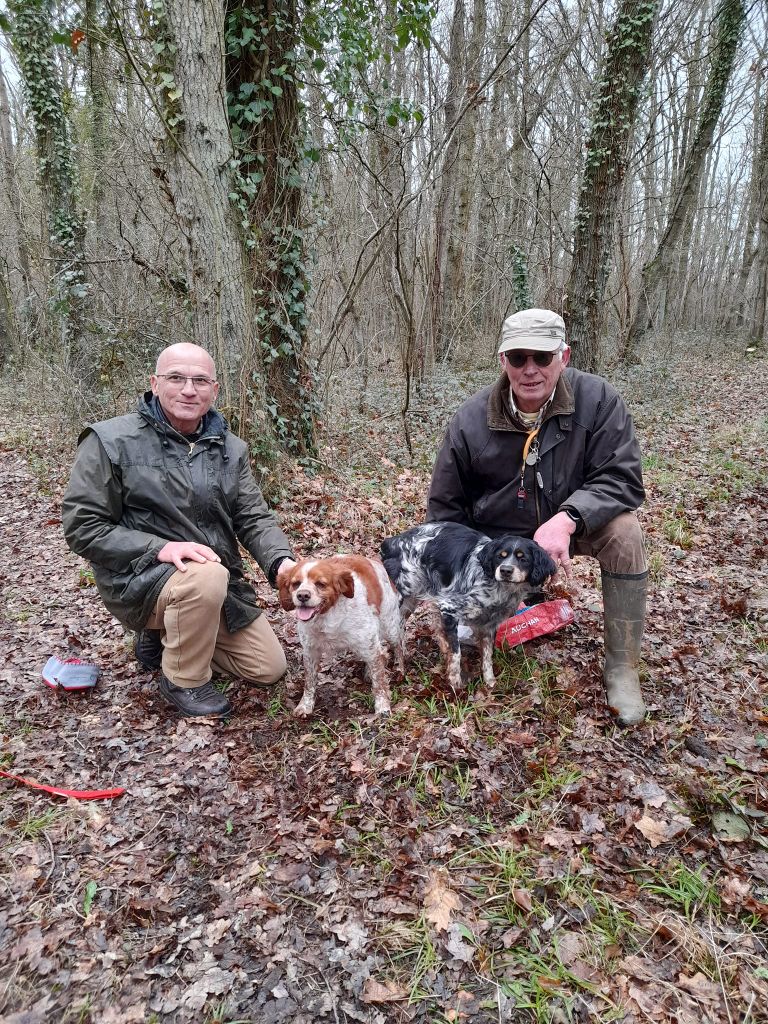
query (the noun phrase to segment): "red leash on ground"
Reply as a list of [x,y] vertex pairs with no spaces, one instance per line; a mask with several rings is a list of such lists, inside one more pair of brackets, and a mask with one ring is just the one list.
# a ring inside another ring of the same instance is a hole
[[33,780],[22,777],[0,770],[0,775],[35,789],[55,795],[83,800],[87,800],[118,797],[127,791],[123,788],[116,788],[105,790],[71,790],[44,785]]

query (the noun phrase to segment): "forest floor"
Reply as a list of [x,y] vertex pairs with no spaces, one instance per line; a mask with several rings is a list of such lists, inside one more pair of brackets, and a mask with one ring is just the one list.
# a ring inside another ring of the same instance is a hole
[[[426,621],[417,616],[408,629],[409,672],[386,721],[372,717],[369,687],[353,662],[333,666],[309,722],[290,717],[303,685],[295,628],[258,572],[254,572],[267,612],[288,650],[289,674],[272,692],[230,683],[235,715],[226,723],[178,721],[161,702],[155,679],[132,659],[132,638],[102,609],[86,566],[68,551],[61,536],[60,505],[75,432],[51,428],[6,390],[0,441],[1,620],[0,769],[49,784],[78,789],[126,787],[117,799],[87,802],[47,795],[0,777],[0,1018],[8,1024],[416,1022],[647,1022],[713,1024],[768,1021],[768,408],[768,361],[731,358],[657,362],[625,372],[617,381],[632,408],[643,445],[648,498],[641,515],[649,545],[652,585],[643,677],[650,717],[628,732],[614,727],[602,698],[599,576],[594,565],[576,562],[573,626],[497,657],[498,688],[456,695],[446,688]],[[370,386],[367,411],[357,412],[357,394],[338,392],[315,475],[294,474],[274,504],[299,553],[376,552],[380,538],[422,520],[430,463],[449,413],[491,374],[440,375],[416,395],[410,415],[415,452],[406,456],[396,384]],[[41,685],[41,668],[51,654],[96,662],[103,674],[93,692],[61,695]]]

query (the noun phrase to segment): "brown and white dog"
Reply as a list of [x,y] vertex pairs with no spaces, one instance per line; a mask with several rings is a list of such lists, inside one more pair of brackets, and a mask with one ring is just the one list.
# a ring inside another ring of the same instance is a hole
[[284,610],[295,612],[306,672],[304,693],[293,714],[298,717],[308,717],[313,711],[320,664],[328,656],[346,653],[366,663],[371,680],[376,714],[387,713],[391,710],[387,665],[387,645],[392,649],[398,671],[403,672],[401,621],[398,596],[381,562],[360,556],[343,555],[320,560],[304,559],[279,577],[279,599]]

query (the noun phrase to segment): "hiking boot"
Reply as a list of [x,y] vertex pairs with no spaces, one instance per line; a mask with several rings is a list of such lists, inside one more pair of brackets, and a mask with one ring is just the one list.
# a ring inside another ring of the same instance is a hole
[[639,679],[640,652],[644,627],[648,581],[648,572],[636,576],[616,575],[602,571],[605,651],[604,682],[608,707],[621,726],[635,725],[643,721],[646,714],[646,707],[642,697]]
[[162,638],[162,631],[145,629],[138,634],[135,646],[135,658],[141,666],[150,671],[154,671],[161,668],[163,651]]
[[162,697],[170,704],[184,717],[194,717],[213,716],[224,717],[230,715],[232,711],[231,706],[223,694],[216,690],[211,681],[192,688],[179,687],[169,681],[164,674],[160,674],[159,687]]

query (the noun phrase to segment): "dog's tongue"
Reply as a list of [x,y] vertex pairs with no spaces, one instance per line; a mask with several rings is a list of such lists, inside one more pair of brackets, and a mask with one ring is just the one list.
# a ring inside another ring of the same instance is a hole
[[311,619],[314,614],[315,610],[314,608],[305,608],[301,607],[296,609],[296,617],[302,621],[307,621]]

